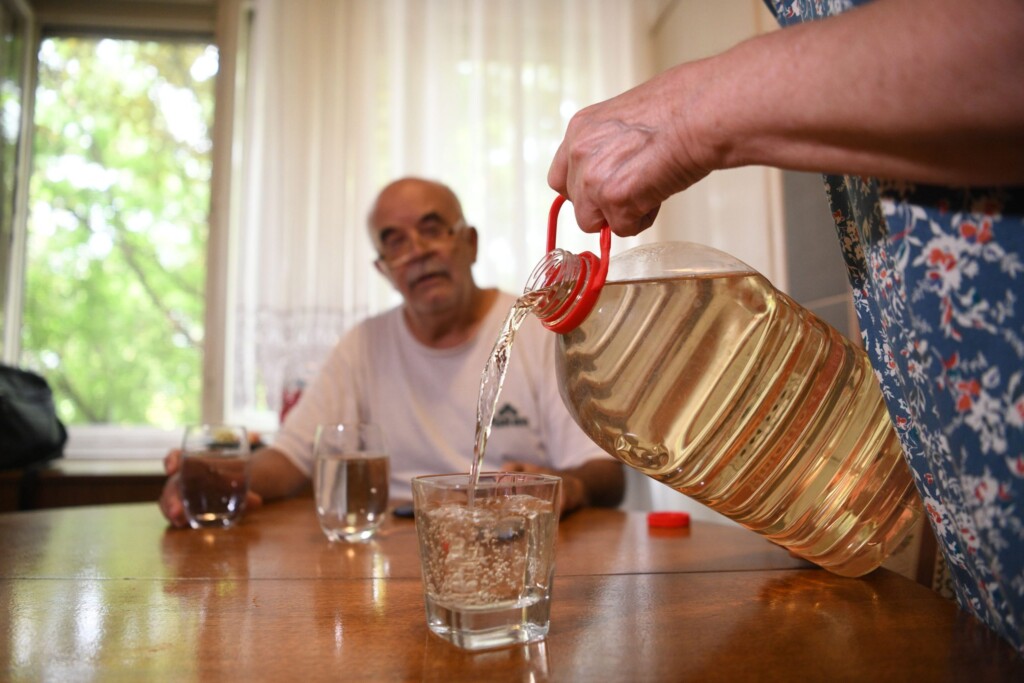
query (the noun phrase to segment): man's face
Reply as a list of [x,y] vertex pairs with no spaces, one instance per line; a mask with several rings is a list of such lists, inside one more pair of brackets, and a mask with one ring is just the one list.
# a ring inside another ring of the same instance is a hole
[[460,305],[468,305],[469,296],[464,296],[473,285],[471,268],[476,256],[476,232],[465,226],[458,203],[445,188],[424,182],[409,180],[387,187],[378,198],[370,217],[370,232],[374,245],[381,257],[376,263],[377,269],[389,279],[412,310],[423,315],[447,312]]

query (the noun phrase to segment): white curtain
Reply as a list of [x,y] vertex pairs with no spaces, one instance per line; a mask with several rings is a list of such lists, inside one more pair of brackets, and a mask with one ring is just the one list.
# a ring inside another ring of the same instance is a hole
[[[479,284],[518,292],[545,249],[547,211],[554,196],[546,183],[547,168],[571,115],[580,108],[618,93],[649,77],[647,30],[661,0],[255,0],[241,164],[241,197],[233,295],[232,417],[265,426],[277,410],[284,374],[300,360],[319,361],[342,332],[361,319],[397,303],[397,297],[371,265],[375,256],[365,232],[365,217],[373,197],[384,184],[402,175],[418,175],[443,180],[460,195],[467,221],[480,231],[481,251],[474,272]],[[575,231],[568,206],[558,245],[577,251],[597,249],[596,238]]]

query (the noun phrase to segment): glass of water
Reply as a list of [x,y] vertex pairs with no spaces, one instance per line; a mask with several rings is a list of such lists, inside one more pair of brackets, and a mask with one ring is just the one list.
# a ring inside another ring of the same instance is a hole
[[250,447],[245,427],[232,425],[204,424],[187,427],[183,438],[179,484],[181,496],[188,524],[193,528],[233,526],[243,515],[250,482]]
[[476,482],[464,474],[417,476],[412,481],[428,627],[435,634],[464,650],[480,650],[542,641],[548,632],[561,485],[560,477],[523,473],[482,473]]
[[317,513],[321,528],[330,541],[360,542],[368,540],[375,534],[386,515],[389,492],[388,484],[390,471],[389,459],[384,447],[382,431],[375,425],[363,423],[342,423],[318,426],[314,447],[315,462],[314,483]]

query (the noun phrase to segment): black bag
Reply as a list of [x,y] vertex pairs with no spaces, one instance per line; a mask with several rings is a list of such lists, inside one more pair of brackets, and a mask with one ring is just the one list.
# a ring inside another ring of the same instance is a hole
[[37,463],[42,463],[61,457],[67,437],[66,429],[57,416],[50,387],[44,378],[34,373],[0,364],[0,470],[24,468]]

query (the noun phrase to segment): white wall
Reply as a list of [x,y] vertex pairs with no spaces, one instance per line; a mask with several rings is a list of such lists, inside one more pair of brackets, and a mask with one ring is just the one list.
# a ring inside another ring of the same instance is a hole
[[[709,245],[732,254],[761,272],[782,289],[787,285],[779,201],[779,172],[761,167],[749,167],[715,172],[686,191],[670,199],[663,207],[654,230],[658,240],[686,240]],[[659,72],[679,63],[717,54],[744,40],[774,27],[774,20],[760,0],[671,0],[666,5],[652,33],[655,69]]]

